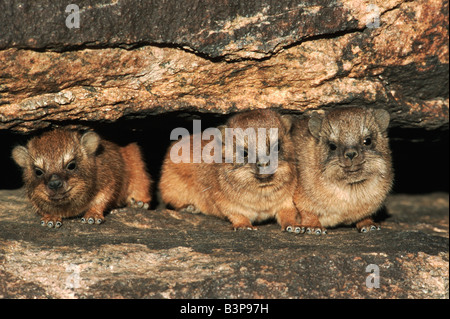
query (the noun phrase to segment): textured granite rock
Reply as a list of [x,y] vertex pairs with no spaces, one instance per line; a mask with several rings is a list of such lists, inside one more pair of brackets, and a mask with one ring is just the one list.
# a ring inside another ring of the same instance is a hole
[[[273,223],[261,225],[257,231],[233,231],[227,222],[209,216],[185,214],[160,209],[155,211],[132,210],[107,216],[106,223],[96,226],[81,224],[79,219],[65,220],[61,229],[48,229],[40,226],[38,217],[31,214],[19,190],[0,192],[0,297],[5,298],[317,298],[449,298],[448,278],[449,264],[449,201],[448,194],[438,193],[423,196],[397,195],[388,198],[382,231],[362,235],[353,228],[332,229],[327,236],[295,235],[283,232]],[[366,283],[376,283],[372,275],[374,264],[379,272],[379,288],[367,288]]]
[[393,126],[435,128],[448,128],[448,1],[403,0],[375,1],[369,4],[354,0],[338,1],[314,1],[308,5],[295,1],[196,1],[192,2],[119,0],[111,2],[80,1],[80,28],[66,28],[66,2],[48,0],[36,2],[4,0],[0,7],[0,128],[26,132],[63,122],[112,121],[178,110],[220,113],[270,107],[296,112],[343,105],[367,105],[389,109],[393,118]]

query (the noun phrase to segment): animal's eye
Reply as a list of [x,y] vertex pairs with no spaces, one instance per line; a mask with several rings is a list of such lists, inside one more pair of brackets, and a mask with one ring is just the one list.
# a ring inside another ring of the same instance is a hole
[[71,171],[75,170],[77,166],[75,161],[72,161],[66,166],[67,170]]
[[40,168],[35,168],[34,171],[35,171],[35,175],[38,177],[41,177],[43,174],[44,176],[44,174],[43,170],[39,169]]
[[363,144],[367,146],[371,145],[372,143],[372,142],[371,138],[366,138],[365,140],[364,138]]
[[337,149],[337,148],[336,144],[333,143],[329,143],[328,145],[330,150],[333,151]]
[[272,149],[275,151],[280,152],[281,150],[281,141],[278,140],[275,144]]

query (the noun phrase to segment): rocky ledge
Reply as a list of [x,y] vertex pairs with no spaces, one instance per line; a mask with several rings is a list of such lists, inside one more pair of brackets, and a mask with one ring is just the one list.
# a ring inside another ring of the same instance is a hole
[[392,126],[430,129],[447,128],[449,123],[448,56],[448,0],[374,0],[369,3],[356,0],[316,0],[312,1],[270,0],[241,1],[193,0],[142,1],[132,0],[73,1],[71,5],[65,0],[1,0],[0,6],[0,130],[28,132],[62,122],[113,122],[123,118],[134,118],[174,111],[193,111],[224,114],[258,108],[274,108],[300,113],[325,107],[331,108],[343,105],[364,105],[387,109],[392,114]]
[[393,195],[388,198],[385,212],[379,216],[383,223],[382,230],[360,235],[353,227],[332,229],[324,236],[283,233],[275,223],[260,225],[258,231],[233,231],[227,222],[209,216],[185,214],[163,209],[148,211],[133,209],[109,215],[103,225],[84,225],[77,219],[65,220],[61,229],[50,229],[40,226],[38,216],[32,214],[20,190],[2,190],[0,197],[0,298],[449,298],[449,193],[436,193],[425,195]]

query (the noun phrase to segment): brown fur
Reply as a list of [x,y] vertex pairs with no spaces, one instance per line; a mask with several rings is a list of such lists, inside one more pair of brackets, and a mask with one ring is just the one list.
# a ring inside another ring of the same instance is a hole
[[[191,163],[173,163],[170,157],[170,147],[163,164],[160,188],[163,201],[178,210],[182,209],[196,213],[201,212],[207,215],[213,215],[230,221],[234,229],[256,229],[252,223],[275,218],[281,226],[283,230],[296,231],[299,225],[297,220],[298,214],[293,204],[292,197],[296,182],[294,158],[294,149],[288,133],[292,124],[274,111],[268,110],[260,110],[235,115],[227,122],[226,127],[231,128],[267,128],[278,128],[278,137],[281,144],[278,167],[272,177],[257,173],[257,163],[250,163],[240,164],[235,162],[231,163],[192,163],[192,156],[193,136],[189,140],[191,147]],[[202,148],[203,148],[211,141],[203,141]],[[249,142],[245,139],[245,148]],[[269,147],[268,136],[266,142]]]
[[294,199],[302,219],[301,224],[311,232],[319,234],[325,231],[324,227],[332,227],[342,224],[355,224],[360,231],[379,229],[378,225],[374,223],[371,217],[382,205],[392,185],[393,175],[389,145],[386,131],[389,123],[389,114],[383,110],[356,108],[343,108],[331,111],[320,117],[314,116],[310,119],[304,119],[296,122],[293,131],[293,138],[297,152],[299,184]]
[[[116,208],[126,204],[131,205],[139,202],[139,206],[147,207],[151,199],[150,192],[151,179],[147,172],[138,146],[134,144],[123,147],[102,139],[94,131],[83,134],[78,132],[64,129],[57,129],[41,135],[30,140],[26,147],[18,146],[14,149],[12,155],[17,164],[23,168],[23,178],[27,195],[36,211],[43,216],[40,224],[58,228],[62,223],[62,218],[73,217],[84,213],[83,222],[91,223],[101,223],[104,219],[103,213],[108,209]],[[55,190],[54,184],[61,184]]]

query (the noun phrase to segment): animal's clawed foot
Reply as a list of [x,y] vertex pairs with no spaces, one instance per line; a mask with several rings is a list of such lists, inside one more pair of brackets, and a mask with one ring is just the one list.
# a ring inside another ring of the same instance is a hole
[[316,226],[300,225],[297,224],[293,225],[288,225],[283,229],[287,232],[298,234],[304,234],[304,233],[308,234],[319,235],[323,235],[327,234],[327,230],[324,228],[320,226]]
[[302,233],[306,232],[305,231],[304,227],[297,225],[289,225],[284,229],[286,232],[298,234]]
[[297,224],[289,224],[283,228],[281,229],[283,230],[290,233],[299,234],[304,234],[304,233],[308,234],[321,235],[327,234],[327,230],[324,228],[320,226],[312,226]]
[[381,230],[381,228],[379,224],[374,222],[371,218],[367,218],[357,223],[356,226],[357,230],[361,233],[368,233],[374,231]]
[[250,224],[249,224],[243,223],[245,224],[233,224],[233,226],[232,226],[234,231],[243,230],[257,230],[258,228]]
[[319,227],[305,227],[305,233],[309,234],[318,235],[325,235],[327,234],[327,230],[325,228]]
[[62,220],[60,217],[50,216],[46,216],[42,217],[40,224],[45,227],[52,228],[58,228],[62,226]]
[[150,206],[149,203],[131,198],[128,204],[128,207],[135,208],[142,208],[146,210],[148,210]]
[[81,219],[81,222],[84,224],[89,224],[91,225],[96,224],[100,224],[104,222],[104,217],[102,213],[91,212],[87,212]]
[[110,213],[111,214],[122,213],[127,211],[127,207],[124,207],[120,208],[116,208],[111,210]]
[[110,213],[113,214],[126,212],[129,209],[127,208],[132,208],[143,209],[148,210],[150,206],[149,203],[142,201],[135,200],[134,198],[130,198],[127,203],[127,206],[125,207],[116,208],[111,210]]
[[[325,235],[327,234],[327,230],[324,228],[320,226],[310,226],[302,225],[298,225],[294,227],[291,226],[286,227],[286,231],[291,232],[299,233],[303,234],[303,233],[315,235]],[[292,227],[290,231],[288,228],[290,227]]]
[[257,230],[259,229],[253,226],[249,226],[245,227],[246,226],[238,227],[234,227],[233,225],[233,229],[234,231],[243,230]]
[[104,222],[104,220],[103,218],[87,217],[82,217],[81,220],[82,223],[87,224],[100,224]]
[[374,225],[367,225],[360,228],[357,230],[361,233],[367,233],[373,231],[381,230],[381,227],[378,225],[376,224],[372,224]]
[[185,207],[180,210],[181,212],[185,212],[195,214],[201,213],[201,211],[193,205],[189,205]]

